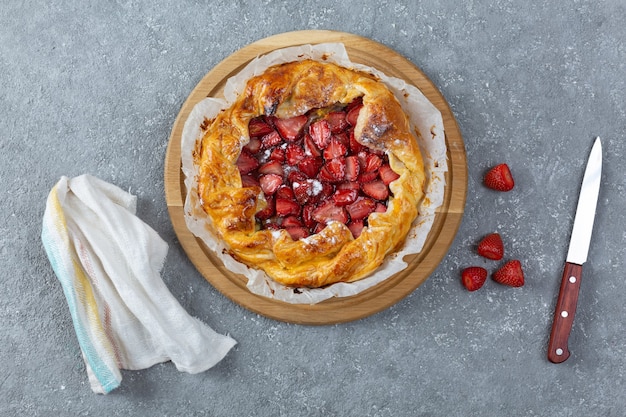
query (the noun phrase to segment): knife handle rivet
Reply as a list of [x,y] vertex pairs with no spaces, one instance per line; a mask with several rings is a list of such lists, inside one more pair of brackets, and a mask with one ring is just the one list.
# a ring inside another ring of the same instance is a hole
[[557,348],[556,351],[555,351],[558,356],[561,356],[563,354],[563,350],[561,348]]
[[571,283],[575,283],[576,281],[576,277],[572,276],[569,277],[569,282]]
[[562,311],[561,314],[561,316],[565,318],[566,317],[568,316],[568,312],[566,311]]

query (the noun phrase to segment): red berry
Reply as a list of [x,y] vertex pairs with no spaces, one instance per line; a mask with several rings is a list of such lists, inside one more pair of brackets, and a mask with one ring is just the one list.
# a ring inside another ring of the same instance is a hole
[[299,171],[295,170],[293,170],[288,173],[287,177],[288,181],[292,184],[292,188],[294,185],[294,183],[299,183],[303,182],[307,180],[307,176],[303,173]]
[[508,165],[503,163],[496,166],[490,169],[487,173],[484,178],[484,184],[489,188],[498,191],[508,192],[514,188],[514,180],[510,171]]
[[298,164],[298,169],[303,173],[310,178],[315,178],[318,174],[320,169],[323,164],[322,158],[309,156],[304,157]]
[[339,133],[333,134],[331,140],[335,140],[344,145],[348,150],[349,146],[349,135],[347,131],[344,131]]
[[326,226],[326,224],[324,223],[316,223],[315,227],[313,229],[313,234],[316,234],[321,232]]
[[261,147],[261,143],[260,139],[252,137],[249,141],[244,147],[244,149],[254,155],[255,154],[259,151]]
[[349,142],[350,150],[353,154],[357,154],[366,148],[365,146],[359,143],[356,139],[354,135],[354,130],[350,130],[349,138]]
[[346,112],[348,112],[352,109],[356,107],[361,107],[363,104],[363,98],[361,95],[360,97],[356,97],[352,102],[348,103],[345,109]]
[[304,147],[306,155],[312,156],[314,157],[318,157],[322,156],[322,153],[313,140],[309,133],[307,132],[304,137]]
[[263,222],[264,228],[271,230],[280,230],[281,228],[279,224],[275,222],[270,220],[267,220]]
[[280,198],[276,198],[275,202],[276,204],[276,214],[280,216],[299,215],[300,211],[300,204],[294,200],[290,199]]
[[282,185],[276,192],[276,198],[280,198],[288,200],[293,200],[295,199],[295,195],[293,190],[288,186],[286,185]]
[[387,185],[386,186],[382,180],[376,180],[378,181],[373,181],[366,183],[361,186],[364,193],[369,196],[377,200],[383,201],[387,199],[389,195],[389,191]]
[[262,117],[258,117],[250,120],[248,128],[250,137],[259,137],[267,134],[272,132],[273,128],[269,124],[264,121]]
[[377,202],[376,205],[374,212],[381,213],[382,213],[386,212],[387,208],[388,207],[384,204],[380,202]]
[[358,197],[356,201],[349,205],[345,207],[352,220],[363,220],[376,209],[376,202],[372,199],[367,197]]
[[360,104],[353,106],[348,112],[346,118],[347,121],[350,125],[355,126],[361,109],[363,107],[362,104]]
[[274,174],[282,177],[284,173],[282,164],[278,161],[276,160],[272,160],[264,164],[259,167],[258,172],[261,174]]
[[288,141],[295,141],[299,136],[302,129],[308,120],[307,116],[302,115],[284,119],[275,119],[275,126],[278,131],[283,138]]
[[471,291],[475,291],[482,287],[486,280],[488,273],[486,269],[481,267],[473,266],[464,269],[461,273],[461,277],[462,283],[467,290]]
[[303,223],[295,216],[288,216],[283,219],[281,224],[284,228],[291,227],[302,227]]
[[329,160],[337,157],[341,157],[345,156],[347,152],[347,148],[345,144],[344,144],[336,138],[332,138],[326,148],[323,152],[324,159]]
[[241,174],[244,175],[249,173],[256,169],[259,165],[258,160],[251,154],[244,150],[242,150],[236,162],[236,164]]
[[259,181],[256,177],[251,174],[247,174],[249,175],[241,175],[242,185],[243,187],[247,187],[260,186],[260,182]]
[[359,237],[364,227],[364,222],[361,220],[355,220],[347,224],[348,229],[350,230],[352,234],[355,239]]
[[331,133],[330,126],[326,120],[319,120],[309,125],[309,133],[313,141],[317,146],[321,150],[325,149],[328,145],[330,139]]
[[386,185],[388,185],[400,177],[400,175],[398,174],[391,168],[389,164],[383,164],[379,169],[379,173],[380,177],[385,184]]
[[295,166],[306,156],[303,148],[293,143],[288,143],[285,153],[286,157],[286,161],[290,166]]
[[336,187],[337,190],[346,189],[355,190],[359,192],[361,188],[359,183],[355,181],[346,181],[337,184]]
[[278,188],[283,184],[283,179],[281,175],[273,174],[268,174],[266,175],[262,175],[259,179],[260,185],[263,191],[266,195],[270,195],[275,193]]
[[301,204],[305,204],[311,202],[315,202],[319,201],[318,196],[322,190],[322,187],[319,181],[311,179],[305,179],[302,181],[298,181],[292,182],[292,185],[296,200]]
[[337,206],[343,206],[354,203],[358,196],[358,191],[351,189],[338,189],[333,196],[333,200]]
[[312,213],[312,218],[317,222],[326,224],[331,221],[336,221],[340,222],[344,224],[347,223],[348,219],[345,209],[334,204],[333,200],[328,200],[321,203]]
[[343,157],[339,157],[327,161],[320,171],[320,180],[332,183],[337,182],[341,182],[345,178],[346,172],[346,159]]
[[277,131],[272,131],[272,132],[265,135],[261,137],[261,147],[264,149],[268,149],[281,143],[283,140]]
[[500,260],[504,255],[504,248],[502,240],[498,233],[493,233],[484,237],[479,244],[477,250],[478,254],[488,259],[496,260]]
[[291,227],[285,227],[285,229],[290,235],[293,240],[297,240],[309,236],[309,232],[307,228],[301,226],[297,227],[293,227],[289,226]]
[[382,158],[374,153],[364,152],[359,153],[359,158],[361,158],[362,167],[364,172],[373,172],[378,171],[382,164]]
[[335,112],[331,112],[327,115],[325,120],[328,122],[330,129],[332,133],[339,133],[346,129],[348,126],[346,119],[346,113],[342,111],[337,111]]
[[277,161],[283,164],[285,160],[285,151],[286,150],[281,147],[275,147],[275,148],[271,150],[271,152],[269,156],[269,160],[273,161]]
[[362,172],[358,177],[358,182],[363,183],[367,183],[376,180],[378,177],[378,172],[376,171],[373,171],[369,172]]
[[524,285],[524,276],[520,260],[511,260],[503,265],[500,269],[495,272],[492,277],[494,281],[504,285],[515,287],[520,287]]
[[324,200],[331,197],[334,192],[334,188],[331,184],[326,182],[322,182],[321,185],[321,190],[317,195],[318,200]]
[[312,204],[308,204],[303,206],[302,213],[302,218],[305,226],[309,228],[310,229],[314,229],[317,223],[314,219],[313,220],[312,214],[316,207],[316,206]]
[[351,155],[346,158],[346,172],[345,176],[347,181],[357,181],[360,171],[360,166],[358,158],[356,155]]

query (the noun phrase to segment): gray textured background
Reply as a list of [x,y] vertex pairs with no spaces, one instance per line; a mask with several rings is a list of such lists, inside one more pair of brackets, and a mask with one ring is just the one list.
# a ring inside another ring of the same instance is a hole
[[[65,415],[252,415],[457,416],[488,415],[529,416],[626,416],[624,300],[626,207],[624,168],[626,133],[626,10],[623,0],[522,2],[502,0],[400,2],[378,1],[351,2],[200,1],[18,1],[0,2],[0,177],[2,184],[0,235],[0,362],[0,415]],[[171,127],[183,101],[206,72],[237,49],[272,34],[303,29],[341,30],[368,37],[395,49],[422,69],[446,97],[458,121],[467,149],[469,176],[466,215],[448,255],[424,285],[392,308],[363,320],[335,326],[309,327],[281,323],[253,314],[229,301],[202,279],[183,253],[169,220],[163,192],[164,157]],[[107,397],[91,393],[62,290],[45,256],[39,237],[46,195],[61,175],[73,176],[92,173],[138,195],[139,216],[156,229],[171,246],[162,277],[183,307],[219,332],[231,334],[239,343],[217,367],[198,375],[180,374],[170,362],[141,371],[124,371],[122,386]],[[546,361],[548,335],[585,160],[594,136],[603,137],[605,165],[595,232],[571,339],[572,357],[560,366]],[[465,265],[486,263],[473,252],[479,237],[495,230],[503,234],[508,256],[522,259],[528,283],[521,289],[506,288],[489,281],[478,293],[469,293],[460,286],[459,272]],[[507,161],[517,180],[516,190],[504,195],[485,190],[480,181],[486,168]]]

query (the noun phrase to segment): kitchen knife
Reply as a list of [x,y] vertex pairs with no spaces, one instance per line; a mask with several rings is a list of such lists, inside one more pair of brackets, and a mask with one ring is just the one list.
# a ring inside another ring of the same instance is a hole
[[571,331],[576,310],[582,275],[582,266],[587,260],[599,192],[602,166],[602,150],[599,136],[595,141],[588,160],[583,179],[572,231],[569,248],[563,273],[555,311],[548,349],[548,359],[554,363],[564,362],[570,355],[568,348],[568,339]]

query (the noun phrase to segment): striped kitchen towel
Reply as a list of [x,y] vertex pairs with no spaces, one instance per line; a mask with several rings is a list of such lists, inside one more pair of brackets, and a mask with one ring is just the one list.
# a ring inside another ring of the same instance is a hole
[[155,364],[171,360],[179,371],[194,373],[205,371],[220,361],[236,343],[232,338],[217,333],[201,321],[189,315],[172,295],[159,275],[169,248],[156,232],[136,216],[136,197],[111,184],[89,175],[70,178],[62,177],[49,194],[43,219],[42,240],[53,269],[61,284],[66,298],[92,389],[96,393],[107,393],[119,386],[122,379],[120,369],[145,369]]

